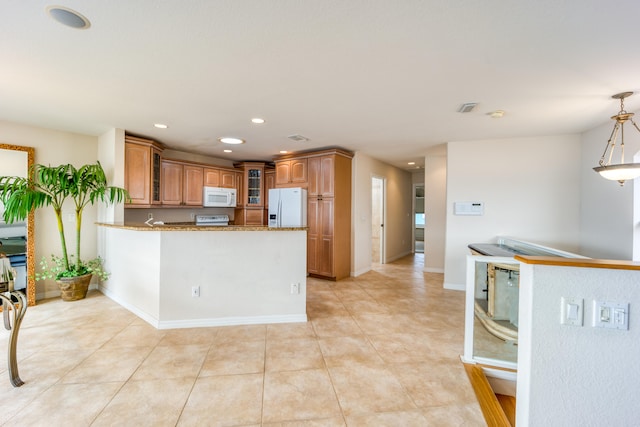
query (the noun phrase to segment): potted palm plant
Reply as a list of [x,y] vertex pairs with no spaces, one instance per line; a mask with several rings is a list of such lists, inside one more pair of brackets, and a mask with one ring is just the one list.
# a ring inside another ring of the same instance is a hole
[[[81,260],[80,250],[82,218],[85,207],[98,201],[109,203],[118,203],[123,201],[129,196],[124,188],[109,186],[103,169],[99,162],[76,168],[69,163],[55,167],[35,164],[31,167],[26,178],[4,176],[0,177],[0,199],[5,204],[4,220],[8,223],[24,220],[32,209],[49,206],[53,208],[57,222],[62,252],[61,256],[52,255],[48,261],[45,256],[40,263],[41,271],[36,274],[36,280],[54,278],[60,287],[62,300],[69,301],[83,299],[86,295],[93,274],[103,280],[108,277],[108,273],[102,270],[102,259]],[[75,207],[75,256],[68,253],[62,214],[63,203],[68,200],[72,200]]]

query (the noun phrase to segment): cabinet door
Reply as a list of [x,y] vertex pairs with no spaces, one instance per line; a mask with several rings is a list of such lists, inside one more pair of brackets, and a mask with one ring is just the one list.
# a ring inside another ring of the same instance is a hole
[[[334,179],[335,159],[333,155],[328,156],[322,156],[320,168],[321,168],[319,185],[320,186],[319,190],[320,194],[324,197],[334,197]],[[346,183],[346,185],[350,185],[350,183]]]
[[182,201],[183,181],[183,164],[166,161],[162,161],[162,205],[171,205],[176,206],[181,205]]
[[276,176],[275,180],[276,184],[281,185],[288,184],[291,180],[290,161],[279,161],[281,162],[276,162],[275,169]]
[[147,205],[151,202],[150,197],[151,161],[151,148],[146,146],[130,143],[125,143],[125,180],[124,187],[129,193],[130,199],[129,204],[134,205]]
[[244,225],[263,226],[263,208],[252,209],[254,208],[248,208],[244,209],[245,217]]
[[333,256],[334,254],[333,246],[334,240],[333,236],[334,228],[334,202],[333,198],[323,199],[319,200],[315,198],[308,200],[307,222],[308,220],[308,241],[307,245],[308,255],[308,273],[331,277],[335,277]]
[[246,206],[251,207],[264,207],[263,190],[263,178],[264,168],[261,166],[246,166],[244,173],[245,184],[244,189],[246,190],[245,199]]
[[307,220],[308,231],[307,234],[307,267],[308,273],[314,274],[318,274],[319,270],[319,260],[321,257],[319,245],[321,238],[320,234],[321,224],[320,225],[321,214],[319,211],[320,208],[318,200],[314,198],[315,199],[308,199]]
[[275,188],[275,171],[265,171],[264,176],[264,206],[268,208],[269,204],[269,190]]
[[220,187],[227,188],[236,188],[237,183],[236,182],[236,177],[237,173],[233,171],[224,170],[220,170]]
[[204,184],[205,186],[214,187],[220,187],[220,170],[216,169],[205,168],[204,171]]
[[201,167],[189,165],[183,165],[184,175],[183,200],[184,205],[193,206],[202,206],[203,202],[203,183],[204,169]]
[[321,167],[321,158],[319,157],[308,158],[308,197],[314,197],[320,195]]
[[290,161],[290,182],[295,183],[306,183],[308,179],[307,174],[307,159],[294,159]]
[[152,148],[151,181],[151,204],[156,205],[161,204],[161,153],[158,149]]
[[234,179],[236,191],[236,197],[237,195],[236,202],[236,206],[239,207],[244,206],[243,185],[243,173],[241,172],[234,172]]

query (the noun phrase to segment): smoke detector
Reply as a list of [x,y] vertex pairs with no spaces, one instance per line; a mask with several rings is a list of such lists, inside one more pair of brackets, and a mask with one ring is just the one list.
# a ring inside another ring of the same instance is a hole
[[463,103],[458,110],[459,113],[468,113],[472,111],[478,104],[479,103]]

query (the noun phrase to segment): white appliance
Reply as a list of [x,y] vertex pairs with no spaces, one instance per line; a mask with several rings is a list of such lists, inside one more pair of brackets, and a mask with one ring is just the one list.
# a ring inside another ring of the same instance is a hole
[[201,226],[228,226],[229,220],[229,215],[217,214],[215,215],[196,215],[195,220],[196,225]]
[[203,189],[203,207],[236,207],[236,189],[216,187],[209,187],[205,186]]
[[279,189],[269,189],[269,216],[268,227],[307,227],[307,190],[300,188],[279,188]]

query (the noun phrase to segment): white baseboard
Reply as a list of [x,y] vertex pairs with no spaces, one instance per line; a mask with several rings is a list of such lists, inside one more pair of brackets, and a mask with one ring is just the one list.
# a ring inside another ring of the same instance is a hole
[[371,271],[371,267],[370,266],[354,272],[351,272],[351,276],[354,277],[356,277]]
[[159,329],[159,320],[153,316],[145,312],[138,309],[138,308],[123,301],[119,298],[112,292],[103,286],[99,286],[99,291],[109,298],[115,302],[128,310],[140,318],[156,328]]
[[423,270],[423,272],[432,273],[444,273],[444,269],[442,268],[425,267]]
[[444,283],[443,287],[444,289],[460,291],[466,291],[466,287],[464,284],[460,284]]
[[202,327],[241,325],[264,324],[287,323],[302,323],[308,321],[306,314],[292,315],[247,316],[199,319],[176,320],[162,321],[140,310],[136,307],[122,301],[114,294],[104,287],[100,287],[100,291],[108,297],[157,329],[172,329]]
[[197,319],[166,321],[159,321],[158,329],[169,329],[188,328],[201,327],[224,326],[240,325],[263,324],[288,323],[296,323],[307,322],[307,317],[305,313],[304,315],[284,315],[262,316],[231,317],[221,318]]
[[384,262],[389,263],[404,257],[410,254],[412,254],[412,251],[407,251],[393,257],[389,258]]

